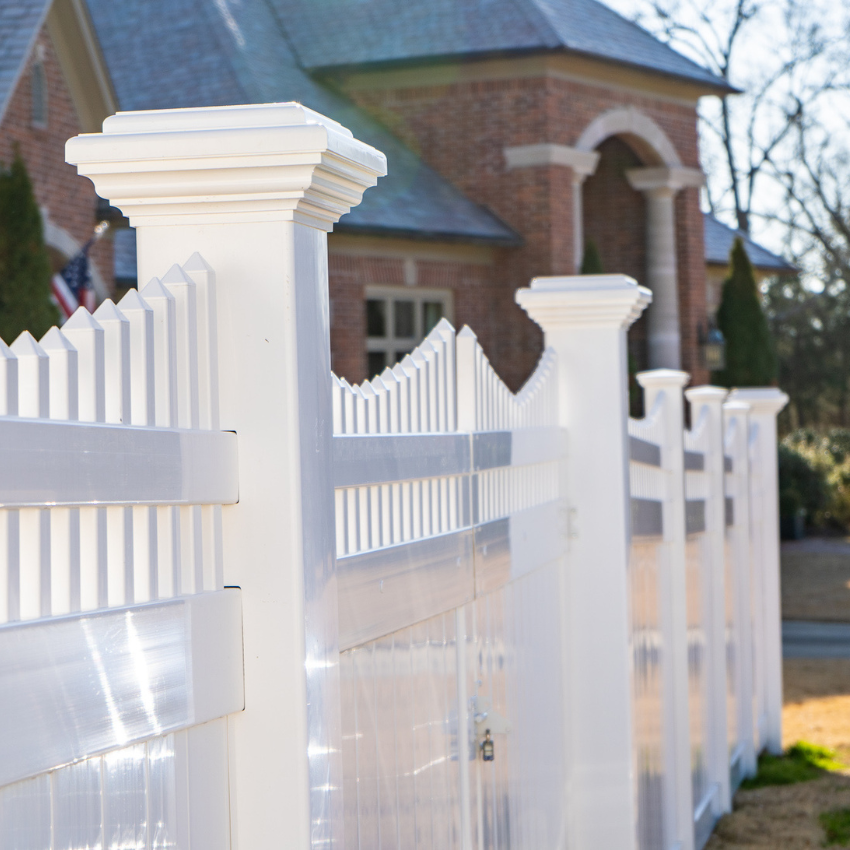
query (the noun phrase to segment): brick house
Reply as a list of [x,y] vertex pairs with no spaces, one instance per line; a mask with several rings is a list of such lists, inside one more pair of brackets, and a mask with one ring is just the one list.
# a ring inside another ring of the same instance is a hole
[[[395,0],[218,0],[213,4],[192,0],[88,0],[89,11],[121,110],[297,100],[334,118],[388,155],[389,174],[329,236],[333,370],[352,381],[364,380],[409,351],[441,316],[472,327],[498,372],[516,390],[532,369],[542,347],[539,331],[513,302],[514,290],[536,275],[576,273],[586,238],[598,245],[605,271],[628,273],[653,290],[655,303],[629,334],[635,366],[680,366],[704,382],[700,341],[711,320],[717,288],[707,289],[706,262],[723,269],[734,234],[700,212],[696,105],[701,96],[729,94],[726,84],[594,0],[432,0],[427,5]],[[115,278],[122,284],[133,283],[133,231],[115,234]]]
[[[54,271],[60,270],[91,236],[96,223],[98,199],[90,181],[77,175],[75,168],[64,163],[64,141],[80,132],[98,132],[103,119],[117,110],[116,101],[86,7],[80,0],[18,0],[14,3],[3,3],[0,15],[0,163],[10,164],[18,148],[27,166],[44,222],[44,232]],[[90,253],[93,284],[100,299],[107,297],[112,288],[113,266],[111,243],[107,239],[94,246]]]

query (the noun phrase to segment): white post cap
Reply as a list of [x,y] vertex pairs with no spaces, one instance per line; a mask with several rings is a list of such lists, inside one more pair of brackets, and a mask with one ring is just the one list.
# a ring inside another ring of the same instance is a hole
[[539,277],[532,280],[529,288],[518,289],[515,294],[516,301],[545,332],[578,327],[602,327],[627,328],[636,320],[653,298],[650,290],[637,284],[636,280],[624,275],[578,275],[558,277]]
[[684,387],[688,382],[690,378],[689,373],[683,371],[671,369],[661,368],[637,373],[635,377],[640,386],[646,389],[651,389],[673,387]]
[[785,407],[789,400],[789,396],[778,388],[770,387],[759,387],[757,388],[744,388],[734,389],[729,396],[730,402],[744,402],[749,405],[751,413],[758,414],[777,414]]
[[267,104],[118,113],[104,120],[103,133],[79,135],[66,142],[66,160],[92,180],[99,195],[126,213],[133,226],[273,220],[298,222],[328,232],[339,218],[360,202],[365,189],[376,184],[378,177],[386,174],[385,154],[356,140],[343,126],[297,103]]
[[685,396],[691,404],[718,402],[722,402],[728,397],[728,390],[724,388],[710,385],[695,386],[685,390]]

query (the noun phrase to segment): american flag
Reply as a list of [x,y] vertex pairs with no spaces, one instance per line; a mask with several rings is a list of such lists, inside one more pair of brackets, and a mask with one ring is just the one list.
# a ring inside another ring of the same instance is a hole
[[53,296],[65,319],[69,318],[81,305],[90,312],[94,312],[96,305],[89,264],[88,252],[109,226],[107,222],[101,222],[95,229],[94,235],[68,262],[62,270],[54,275],[51,282]]

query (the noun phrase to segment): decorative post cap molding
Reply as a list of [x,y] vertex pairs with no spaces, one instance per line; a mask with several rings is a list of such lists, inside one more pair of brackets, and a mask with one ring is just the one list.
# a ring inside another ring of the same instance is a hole
[[684,391],[687,399],[692,405],[702,403],[708,403],[712,402],[721,403],[728,397],[728,390],[724,388],[708,385],[703,386],[692,387]]
[[539,277],[532,280],[529,288],[518,289],[515,294],[516,301],[537,324],[546,332],[570,328],[598,327],[627,328],[636,320],[652,299],[651,291],[638,285],[635,280],[624,275],[581,275],[558,277]]
[[731,401],[726,401],[723,405],[723,412],[731,415],[748,415],[751,411],[751,407],[749,403],[742,401],[733,400]]
[[665,189],[675,193],[684,188],[693,187],[702,187],[705,183],[705,176],[701,170],[679,166],[669,167],[647,167],[630,169],[626,171],[626,176],[632,188],[638,191],[648,191]]
[[654,389],[672,387],[684,387],[690,379],[690,374],[684,371],[662,368],[637,373],[635,377],[640,386],[646,389]]
[[785,407],[789,400],[789,396],[779,389],[770,387],[762,388],[748,388],[734,389],[729,396],[730,402],[743,402],[747,404],[751,413],[756,414],[771,414],[776,415]]
[[386,159],[383,153],[354,139],[345,127],[297,103],[268,104],[119,113],[104,120],[102,133],[76,136],[66,143],[66,160],[91,179],[99,195],[124,212],[133,225],[207,223],[268,220],[295,221],[325,231],[361,200],[363,192],[386,173]]
[[600,156],[598,152],[581,150],[561,144],[549,143],[540,143],[504,148],[504,154],[508,170],[525,167],[544,166],[552,165],[570,167],[578,177],[584,178],[595,172]]

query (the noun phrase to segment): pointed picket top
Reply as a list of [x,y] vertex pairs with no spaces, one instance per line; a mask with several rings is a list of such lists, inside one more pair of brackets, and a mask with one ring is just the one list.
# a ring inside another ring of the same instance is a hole
[[53,351],[57,352],[62,351],[76,351],[76,348],[60,329],[54,326],[43,336],[39,344],[44,351],[49,352]]
[[49,402],[48,411],[50,419],[63,420],[76,420],[78,416],[78,350],[59,328],[53,327],[44,336],[40,342],[41,347],[47,352],[49,359]]
[[205,273],[209,274],[213,272],[212,268],[207,263],[199,252],[194,252],[182,267],[187,274],[198,273]]
[[29,331],[23,331],[12,344],[11,350],[19,360],[26,357],[38,357],[47,358],[47,354],[35,339]]
[[137,289],[130,289],[124,296],[119,303],[119,308],[121,312],[125,314],[132,311],[147,311],[152,312],[152,309],[141,296]]
[[102,330],[101,326],[88,310],[81,306],[73,314],[65,323],[62,327],[62,332],[86,330]]
[[148,301],[154,299],[173,299],[174,297],[165,287],[159,278],[153,277],[145,286],[141,292],[142,298]]
[[94,313],[94,317],[99,323],[110,322],[129,322],[127,318],[118,308],[111,299],[106,299],[100,305]]
[[47,418],[49,410],[49,360],[48,355],[37,342],[29,331],[23,331],[10,347],[17,357],[18,375],[18,415],[28,418]]
[[195,285],[194,281],[189,278],[185,273],[182,267],[175,263],[161,279],[162,285],[172,285],[177,284],[190,285]]
[[0,340],[0,415],[16,415],[18,408],[18,367],[16,355],[4,341]]
[[458,332],[457,337],[458,338],[477,340],[477,336],[474,332],[468,325],[464,325],[462,329]]
[[7,360],[12,360],[16,359],[15,355],[11,348],[0,338],[0,361]]

